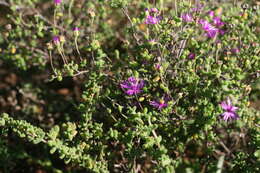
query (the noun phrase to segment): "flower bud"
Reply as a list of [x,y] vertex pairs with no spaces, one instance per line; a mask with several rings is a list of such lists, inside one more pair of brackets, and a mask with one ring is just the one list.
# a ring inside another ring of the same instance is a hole
[[241,17],[244,19],[247,19],[248,17],[248,13],[244,12],[246,13],[243,13]]
[[47,43],[46,46],[47,44],[47,49],[50,50],[54,49],[53,48],[53,44],[51,43]]
[[57,5],[61,4],[61,0],[54,0],[54,4]]
[[54,44],[56,45],[60,44],[60,37],[58,36],[54,36],[53,39]]
[[62,12],[58,12],[57,15],[57,17],[62,17],[63,15],[63,13]]
[[91,18],[94,18],[95,17],[95,13],[93,9],[90,9],[89,8],[88,13]]
[[76,27],[74,29],[73,27],[74,34],[75,36],[79,36],[79,29],[80,28]]
[[60,36],[60,42],[64,43],[66,40],[64,36]]
[[157,75],[153,80],[154,82],[158,82],[160,79],[159,75],[158,77]]
[[12,25],[10,24],[8,24],[5,26],[6,30],[11,30],[12,29]]
[[11,49],[11,53],[14,54],[16,53],[16,48],[12,47]]
[[139,100],[141,102],[145,100],[145,98],[144,97],[140,97]]

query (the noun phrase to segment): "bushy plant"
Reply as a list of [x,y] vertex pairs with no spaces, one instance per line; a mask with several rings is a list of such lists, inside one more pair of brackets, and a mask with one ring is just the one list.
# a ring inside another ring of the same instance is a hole
[[[180,2],[164,1],[159,2],[118,0],[104,1],[65,1],[57,0],[48,3],[38,0],[12,0],[5,4],[13,11],[8,16],[11,22],[1,29],[2,58],[6,64],[12,64],[17,71],[26,71],[37,68],[40,73],[47,73],[50,81],[55,82],[70,78],[74,81],[79,81],[82,91],[80,101],[72,100],[78,112],[74,115],[68,115],[50,128],[31,122],[3,113],[0,118],[0,129],[3,135],[0,139],[6,140],[11,132],[31,143],[36,144],[56,155],[66,163],[79,166],[90,172],[219,172],[259,172],[259,112],[250,107],[249,97],[252,83],[259,77],[260,61],[259,36],[260,28],[259,11],[253,8],[254,4],[241,5],[232,3],[217,3],[213,1],[202,2],[184,1]],[[5,153],[8,148],[4,143],[0,143],[0,153]]]

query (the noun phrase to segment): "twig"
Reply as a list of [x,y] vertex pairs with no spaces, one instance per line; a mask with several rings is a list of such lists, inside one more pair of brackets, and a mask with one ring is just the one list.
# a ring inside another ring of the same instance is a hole
[[63,27],[57,26],[57,25],[53,23],[45,17],[39,13],[40,12],[34,9],[37,14],[35,15],[37,16],[44,21],[53,27],[58,29],[64,32],[66,32],[66,31]]
[[74,1],[75,0],[71,0],[69,6],[69,11],[68,9],[69,13],[69,20],[71,17],[71,11]]
[[73,76],[73,77],[76,76],[89,72],[86,70],[85,71],[81,71],[74,75]]
[[82,60],[82,59],[79,49],[78,45],[77,40],[78,37],[76,36],[74,41],[75,43],[76,49],[80,59],[81,62]]
[[[124,13],[131,25],[132,29],[134,29],[134,25],[130,17],[126,11],[126,9],[124,8],[122,8],[123,13]],[[136,35],[134,31],[133,30],[133,34],[132,32],[134,38],[135,38],[136,41],[138,45],[140,45],[139,40]]]
[[51,67],[53,71],[55,74],[56,75],[57,75],[53,65],[52,58],[52,54],[50,50],[49,52],[49,56]]

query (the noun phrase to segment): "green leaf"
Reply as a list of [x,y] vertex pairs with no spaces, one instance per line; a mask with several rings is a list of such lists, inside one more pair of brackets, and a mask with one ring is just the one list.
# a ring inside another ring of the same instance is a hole
[[50,151],[51,155],[52,154],[58,149],[55,147],[53,147]]

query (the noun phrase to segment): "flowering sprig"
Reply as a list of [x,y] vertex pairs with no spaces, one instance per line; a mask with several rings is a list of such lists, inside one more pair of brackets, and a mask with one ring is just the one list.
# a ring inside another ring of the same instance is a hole
[[80,58],[80,60],[82,60],[81,53],[80,53],[77,40],[80,33],[79,31],[81,30],[77,27],[74,27],[73,30],[75,37],[74,41],[76,48],[78,54]]
[[221,114],[221,118],[222,117],[224,121],[233,120],[235,120],[239,118],[239,117],[236,112],[236,109],[237,111],[238,107],[233,106],[231,101],[229,98],[225,101],[221,102],[221,104],[220,104],[222,108],[225,112]]

